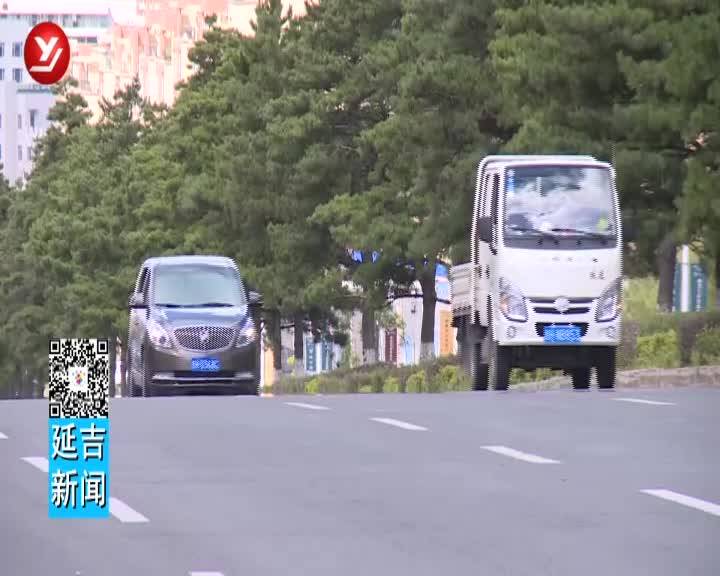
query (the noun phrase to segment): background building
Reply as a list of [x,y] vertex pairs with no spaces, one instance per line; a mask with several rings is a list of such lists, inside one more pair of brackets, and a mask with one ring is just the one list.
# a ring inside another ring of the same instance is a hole
[[0,0],[0,161],[3,165],[3,175],[12,183],[24,180],[32,170],[34,142],[44,134],[48,127],[47,113],[54,103],[54,96],[49,88],[35,82],[26,71],[23,56],[25,38],[32,27],[40,22],[51,21],[61,25],[74,46],[86,46],[97,45],[101,36],[109,30],[112,23],[109,8],[102,8],[102,2],[93,2],[98,8],[91,7],[88,3],[74,3],[68,0],[60,2],[42,2],[35,0]]

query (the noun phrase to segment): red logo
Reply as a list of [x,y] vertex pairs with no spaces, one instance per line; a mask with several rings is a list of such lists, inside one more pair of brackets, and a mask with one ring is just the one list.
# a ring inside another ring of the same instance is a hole
[[70,46],[69,41],[61,27],[51,22],[42,22],[34,27],[30,32],[25,42],[24,51],[24,61],[29,74],[36,82],[46,85],[53,84],[61,80],[68,68],[70,59]]

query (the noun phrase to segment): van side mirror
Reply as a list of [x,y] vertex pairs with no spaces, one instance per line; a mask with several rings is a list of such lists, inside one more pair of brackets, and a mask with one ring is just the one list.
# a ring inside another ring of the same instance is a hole
[[478,236],[480,241],[488,243],[492,243],[492,218],[487,216],[478,218]]
[[143,293],[133,293],[129,300],[129,306],[132,310],[132,308],[142,308],[146,307],[145,299]]
[[260,307],[263,305],[263,300],[261,294],[255,291],[250,291],[248,296],[249,300],[249,303],[251,306]]

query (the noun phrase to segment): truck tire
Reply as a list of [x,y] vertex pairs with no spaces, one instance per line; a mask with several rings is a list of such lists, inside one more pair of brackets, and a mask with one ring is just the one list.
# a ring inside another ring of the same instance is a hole
[[583,390],[588,389],[590,385],[591,373],[591,368],[575,368],[570,371],[572,379],[573,388],[577,390]]
[[482,363],[482,347],[481,343],[471,343],[472,356],[471,377],[473,391],[484,391],[488,390],[489,378],[489,369],[488,365]]
[[490,347],[489,381],[492,383],[494,390],[504,391],[508,389],[510,381],[511,366],[510,357],[511,359],[509,347],[498,346],[497,342],[492,341]]
[[610,348],[597,355],[599,356],[596,362],[596,374],[598,386],[599,389],[612,389],[615,387],[616,373],[616,348]]

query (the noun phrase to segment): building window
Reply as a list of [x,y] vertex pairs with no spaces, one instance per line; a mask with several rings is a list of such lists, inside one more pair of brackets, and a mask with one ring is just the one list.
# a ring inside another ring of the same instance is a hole
[[36,124],[37,110],[33,109],[32,108],[29,112],[29,117],[30,127],[34,129],[36,126]]
[[4,42],[0,42],[0,57],[4,57]]
[[22,73],[22,69],[16,68],[14,69],[13,70],[13,78],[16,83],[21,83],[23,77]]
[[22,57],[23,42],[14,42],[13,45],[12,53],[13,57]]
[[23,160],[22,147],[23,146],[18,145],[17,149],[18,155],[18,161],[22,161]]
[[0,160],[2,160],[2,147],[0,144]]
[[0,129],[2,129],[2,116],[0,113]]
[[21,130],[22,128],[22,116],[21,114],[17,114],[17,126],[18,130]]
[[32,160],[33,156],[32,155],[32,149],[31,147],[27,147],[27,158],[28,160]]
[[0,68],[0,81],[4,81],[5,72],[4,68]]

